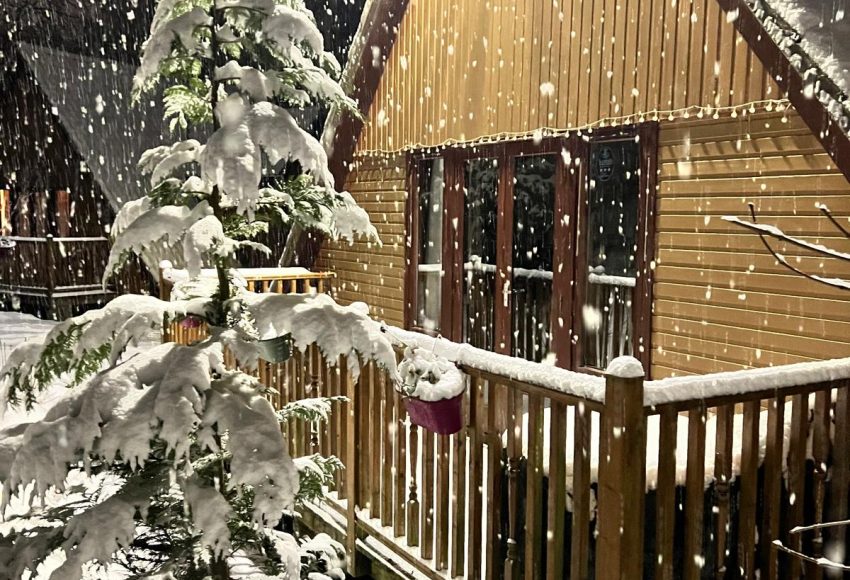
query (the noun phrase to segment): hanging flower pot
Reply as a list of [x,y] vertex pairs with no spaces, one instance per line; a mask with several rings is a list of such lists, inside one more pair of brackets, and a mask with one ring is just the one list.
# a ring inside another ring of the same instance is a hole
[[445,435],[457,433],[463,428],[462,404],[465,387],[465,379],[463,374],[456,366],[446,359],[426,350],[416,347],[408,347],[405,351],[405,356],[398,368],[402,383],[402,389],[405,396],[405,404],[412,423],[435,433]]
[[291,357],[292,353],[293,342],[290,334],[280,336],[269,339],[261,340],[256,342],[259,357],[264,360],[271,363],[281,363],[286,361]]
[[463,393],[452,398],[435,401],[427,401],[411,397],[405,397],[405,405],[412,423],[435,433],[444,435],[458,433],[463,427],[462,407]]
[[182,328],[189,329],[199,328],[203,323],[201,319],[195,316],[190,315],[182,319],[179,324]]

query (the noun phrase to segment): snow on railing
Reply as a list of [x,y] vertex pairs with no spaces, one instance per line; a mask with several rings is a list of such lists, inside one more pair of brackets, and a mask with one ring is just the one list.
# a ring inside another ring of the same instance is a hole
[[850,358],[806,362],[777,366],[681,377],[675,377],[652,381],[647,381],[644,385],[644,406],[651,407],[662,404],[756,393],[773,389],[787,389],[795,387],[850,379]]
[[405,343],[414,345],[435,353],[462,367],[467,367],[522,382],[593,401],[604,402],[605,396],[605,381],[603,377],[563,369],[550,364],[534,362],[477,348],[465,343],[457,343],[438,337],[433,337],[413,331],[404,330],[394,327],[387,327],[388,334]]

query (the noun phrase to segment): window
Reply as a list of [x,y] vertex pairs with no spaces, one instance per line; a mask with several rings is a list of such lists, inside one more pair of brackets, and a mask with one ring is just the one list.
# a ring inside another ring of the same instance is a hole
[[558,366],[595,371],[603,370],[616,355],[635,354],[648,366],[649,276],[651,244],[646,243],[651,203],[649,175],[655,176],[655,125],[650,123],[637,128],[597,130],[592,133],[532,142],[444,149],[439,157],[413,156],[411,182],[417,191],[410,206],[412,248],[406,312],[409,326],[440,333],[451,340],[538,362],[554,354]]
[[442,245],[444,210],[443,198],[444,182],[444,164],[441,158],[421,161],[419,173],[418,222],[418,252],[417,283],[418,309],[416,315],[416,323],[419,328],[439,332],[442,297]]
[[464,163],[464,229],[463,296],[463,340],[479,348],[493,350],[495,342],[495,291],[497,270],[496,247],[497,207],[497,196],[499,177],[499,165],[496,159],[471,159]]
[[519,156],[515,161],[513,195],[512,294],[512,355],[540,362],[548,354],[551,335],[550,323],[553,271],[553,245],[556,156]]
[[639,187],[638,164],[639,146],[634,139],[609,142],[604,141],[590,144],[590,167],[586,200],[587,230],[586,274],[584,298],[582,306],[582,366],[603,370],[614,357],[633,353],[633,321],[632,311],[637,269],[636,256]]

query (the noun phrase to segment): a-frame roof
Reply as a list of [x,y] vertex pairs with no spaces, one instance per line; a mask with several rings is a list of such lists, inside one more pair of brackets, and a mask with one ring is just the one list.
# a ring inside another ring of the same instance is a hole
[[[850,180],[850,139],[837,120],[847,113],[843,109],[839,115],[830,114],[830,102],[835,113],[836,98],[812,98],[806,83],[812,84],[811,78],[804,79],[800,71],[801,63],[800,58],[790,56],[801,49],[783,41],[783,51],[774,39],[792,35],[780,26],[781,18],[777,18],[761,0],[754,8],[744,0],[708,0],[709,4],[716,1],[726,14],[726,22],[732,21],[738,34],[744,38],[751,52],[757,59],[759,67],[767,72],[770,82],[777,85],[782,96],[788,99],[846,177]],[[346,87],[357,100],[363,115],[368,115],[408,6],[409,0],[371,0],[365,10],[345,73]],[[325,131],[325,143],[329,150],[332,168],[340,187],[364,127],[363,122],[349,115],[334,113]],[[827,79],[816,84],[819,91],[829,84]],[[810,59],[802,64],[818,64]],[[492,44],[498,40],[488,39]],[[716,4],[709,9],[718,9]],[[656,58],[652,53],[647,58]],[[436,29],[441,30],[439,22]]]

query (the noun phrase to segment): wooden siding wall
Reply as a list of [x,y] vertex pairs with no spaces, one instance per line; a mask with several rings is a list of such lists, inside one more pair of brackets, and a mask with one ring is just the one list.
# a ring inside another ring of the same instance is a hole
[[[825,202],[843,224],[850,216],[850,184],[832,164],[827,154],[794,111],[715,121],[684,121],[662,124],[659,149],[660,179],[657,225],[657,260],[652,345],[652,377],[721,371],[850,356],[850,294],[797,276],[776,263],[755,235],[720,219],[724,215],[748,216],[747,202],[755,203],[760,221],[778,226],[790,235],[801,236],[847,252],[850,245],[815,208],[815,202]],[[801,250],[776,243],[775,248],[807,272],[850,279],[850,264],[817,258]]]
[[404,324],[403,306],[404,292],[405,250],[406,156],[370,158],[357,161],[346,182],[346,186],[361,207],[367,211],[381,238],[384,246],[378,247],[359,241],[350,246],[347,242],[336,243],[326,242],[323,246],[315,268],[319,271],[333,271],[338,276],[333,283],[335,298],[344,304],[356,301],[365,301],[371,308],[371,314],[377,318],[400,327]]
[[530,133],[542,127],[561,129],[580,127],[602,120],[658,111],[682,110],[692,106],[727,107],[781,97],[776,86],[714,0],[671,3],[667,0],[578,0],[571,2],[516,0],[411,0],[358,145],[358,152],[390,151],[505,134]]

